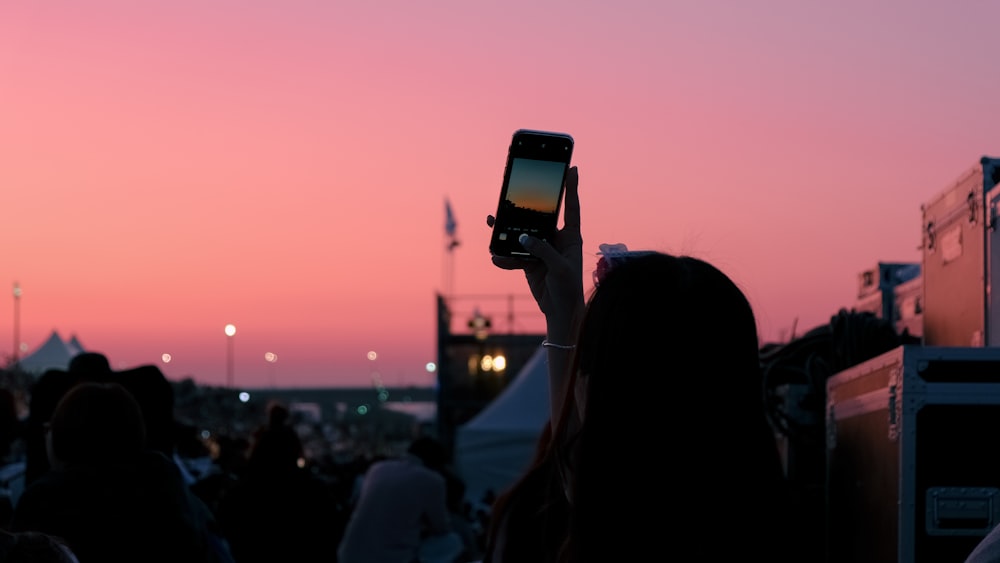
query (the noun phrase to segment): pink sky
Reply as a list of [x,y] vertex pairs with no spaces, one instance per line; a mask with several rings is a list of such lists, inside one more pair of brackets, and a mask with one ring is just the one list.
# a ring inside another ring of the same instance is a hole
[[[998,156],[996,42],[983,23],[1000,19],[996,2],[653,1],[491,2],[150,1],[13,1],[0,4],[0,234],[0,290],[0,357],[14,351],[12,284],[21,284],[20,341],[33,351],[55,330],[107,355],[117,368],[154,363],[173,379],[191,376],[205,384],[225,383],[227,322],[235,324],[235,378],[238,386],[367,386],[377,371],[385,384],[431,385],[425,364],[435,359],[435,294],[450,288],[455,299],[456,329],[478,308],[506,331],[506,295],[516,295],[516,331],[539,327],[520,273],[498,270],[490,264],[485,216],[495,211],[509,135],[520,127],[570,132],[576,139],[587,268],[602,242],[695,255],[717,264],[740,284],[756,309],[762,338],[774,341],[828,322],[840,308],[854,305],[858,273],[882,261],[920,261],[920,206],[985,155]],[[450,199],[462,244],[446,262],[443,202]]]

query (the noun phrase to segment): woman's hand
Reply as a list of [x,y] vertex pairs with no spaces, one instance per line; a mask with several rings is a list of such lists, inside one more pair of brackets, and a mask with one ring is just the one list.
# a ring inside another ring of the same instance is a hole
[[[569,169],[566,180],[566,186],[563,228],[557,231],[551,243],[525,235],[519,240],[526,250],[539,260],[523,260],[495,256],[491,259],[496,266],[505,269],[523,269],[532,294],[546,318],[546,337],[549,342],[567,346],[576,344],[577,330],[584,310],[582,264],[582,238],[580,230],[580,205],[578,191],[578,169],[574,166]],[[565,395],[573,392],[569,387],[572,350],[563,348],[548,348],[548,360],[550,411],[550,426],[553,430],[565,407]],[[486,222],[492,227],[494,218],[490,215]]]
[[[524,271],[531,292],[547,320],[549,341],[567,344],[574,342],[577,317],[583,307],[582,258],[582,238],[580,228],[580,204],[578,190],[578,169],[574,166],[567,171],[563,227],[557,231],[551,243],[523,234],[519,240],[526,250],[539,260],[522,260],[515,258],[493,256],[492,261],[498,267],[509,270],[520,269]],[[487,224],[493,227],[494,217],[488,215]]]

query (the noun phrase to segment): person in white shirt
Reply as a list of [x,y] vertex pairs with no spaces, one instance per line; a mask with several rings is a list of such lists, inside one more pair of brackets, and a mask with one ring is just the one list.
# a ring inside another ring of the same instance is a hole
[[379,461],[371,465],[365,474],[358,499],[353,509],[337,551],[339,563],[411,563],[428,560],[432,552],[436,562],[451,563],[461,552],[461,539],[452,531],[447,504],[446,481],[441,472],[447,463],[448,457],[446,448],[439,441],[427,436],[414,439],[404,456]]

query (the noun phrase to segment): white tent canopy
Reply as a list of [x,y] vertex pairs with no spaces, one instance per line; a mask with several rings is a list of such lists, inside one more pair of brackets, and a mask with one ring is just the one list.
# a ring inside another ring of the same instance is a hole
[[456,469],[467,485],[467,498],[478,502],[488,489],[498,493],[512,484],[523,473],[532,459],[538,438],[549,419],[549,394],[547,356],[544,348],[539,347],[510,384],[480,413],[457,429],[455,441],[454,458]]
[[38,348],[18,361],[19,367],[25,371],[31,373],[40,374],[51,369],[67,370],[71,359],[80,353],[85,351],[75,335],[68,341],[63,340],[58,331],[53,330],[48,339]]

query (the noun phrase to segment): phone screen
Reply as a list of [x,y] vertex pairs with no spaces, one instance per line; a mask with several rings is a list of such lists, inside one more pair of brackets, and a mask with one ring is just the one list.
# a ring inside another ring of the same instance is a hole
[[566,174],[572,151],[572,138],[564,134],[519,131],[514,135],[509,151],[503,186],[494,224],[490,248],[491,252],[496,255],[531,258],[517,240],[522,232],[548,241],[554,235],[556,229]]

